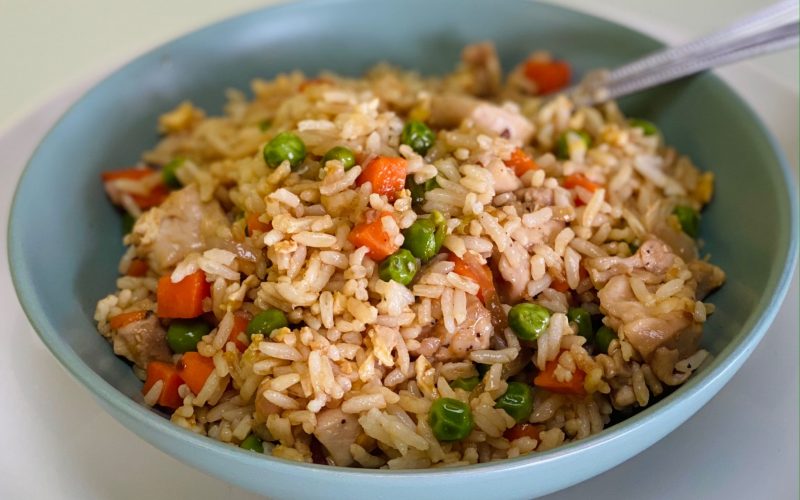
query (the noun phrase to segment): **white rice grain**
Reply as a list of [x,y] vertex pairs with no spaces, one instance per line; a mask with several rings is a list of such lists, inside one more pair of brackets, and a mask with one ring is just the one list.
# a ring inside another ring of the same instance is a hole
[[265,246],[271,246],[281,241],[285,237],[284,233],[276,229],[272,229],[266,233],[263,237],[263,242]]
[[519,350],[514,348],[505,348],[507,349],[495,350],[474,350],[469,353],[469,359],[475,363],[484,364],[504,364],[513,361],[519,353]]
[[637,299],[642,303],[648,306],[652,306],[655,301],[655,297],[650,292],[641,278],[633,276],[629,277],[629,283],[630,287]]
[[348,259],[342,252],[327,250],[319,252],[319,256],[322,262],[328,265],[330,265],[339,269],[346,269],[348,266]]
[[270,381],[270,388],[275,391],[280,392],[284,392],[292,386],[300,382],[301,376],[297,373],[290,373],[276,377]]
[[574,239],[575,235],[574,231],[570,228],[566,227],[558,233],[554,241],[553,248],[554,252],[559,255],[563,257],[568,244]]
[[656,291],[654,295],[656,300],[663,300],[673,296],[683,289],[684,285],[684,281],[681,279],[674,279],[665,283],[659,287]]
[[500,252],[504,252],[509,243],[509,238],[503,227],[498,222],[496,218],[486,213],[480,213],[478,219],[486,232],[494,242]]
[[480,291],[480,286],[474,281],[466,277],[460,275],[454,272],[449,272],[446,277],[448,283],[458,290],[460,290],[471,295],[475,295]]
[[143,396],[144,402],[149,406],[155,406],[160,398],[164,384],[163,380],[157,380],[151,387]]
[[579,274],[581,257],[580,254],[570,247],[567,247],[564,254],[564,260],[566,279],[570,289],[577,289],[580,282],[580,276]]
[[605,194],[605,188],[598,188],[593,194],[590,200],[584,209],[581,221],[581,224],[586,227],[591,227],[601,210]]
[[525,227],[532,228],[538,227],[551,220],[553,212],[551,207],[545,207],[531,213],[527,213],[522,216],[522,223]]
[[263,395],[265,399],[279,407],[286,410],[295,410],[301,407],[299,403],[295,400],[284,394],[273,390],[266,390]]
[[258,346],[259,351],[264,354],[279,359],[294,361],[299,361],[303,359],[303,356],[293,347],[284,344],[272,342],[261,342]]
[[280,188],[270,194],[267,198],[278,201],[292,208],[297,207],[301,202],[299,197],[293,193],[284,188]]
[[453,288],[444,288],[441,295],[441,308],[445,329],[451,333],[455,332],[456,325],[453,310]]
[[315,248],[331,248],[336,244],[337,240],[335,236],[324,233],[320,233],[307,231],[303,231],[292,236],[292,239],[305,246]]
[[382,394],[367,394],[363,395],[355,396],[343,402],[341,406],[342,412],[346,413],[357,414],[368,411],[373,408],[382,409],[386,407],[386,402]]

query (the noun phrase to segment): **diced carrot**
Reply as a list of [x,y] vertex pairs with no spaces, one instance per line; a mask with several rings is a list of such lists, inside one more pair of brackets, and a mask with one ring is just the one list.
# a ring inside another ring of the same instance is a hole
[[134,167],[134,168],[102,172],[101,175],[103,182],[107,182],[120,179],[138,180],[154,173],[154,170],[147,168]]
[[537,374],[533,381],[535,386],[555,393],[581,395],[585,395],[584,382],[585,376],[584,372],[578,369],[574,372],[570,381],[563,382],[556,379],[554,373],[558,363],[556,359],[547,363],[545,369]]
[[[163,184],[156,184],[147,195],[132,194],[131,197],[140,209],[148,209],[161,204],[169,194],[169,188]],[[101,173],[102,182],[107,182],[122,179],[139,180],[156,172],[149,168],[142,168],[137,167],[133,168],[113,171],[108,171]]]
[[554,279],[551,284],[551,288],[555,289],[555,290],[563,293],[568,291],[571,289],[570,288],[567,282],[562,280],[556,279]]
[[130,312],[124,313],[111,317],[108,322],[111,329],[116,330],[125,326],[131,323],[145,319],[147,315],[147,311],[132,311]]
[[184,383],[179,375],[176,367],[171,364],[158,361],[150,361],[147,366],[147,377],[142,390],[143,395],[147,394],[157,381],[161,380],[163,384],[157,403],[161,406],[175,410],[182,405],[183,401],[179,394],[178,387]]
[[267,223],[264,223],[259,220],[259,215],[254,213],[248,213],[246,216],[246,223],[249,235],[252,235],[256,232],[260,232],[265,233],[271,229],[271,225]]
[[146,275],[149,267],[146,261],[141,259],[132,259],[127,270],[126,275],[134,277],[141,277]]
[[177,373],[195,395],[199,394],[208,378],[215,368],[213,359],[203,356],[197,352],[185,352],[177,363]]
[[525,423],[520,423],[506,430],[503,435],[509,442],[524,437],[529,437],[533,439],[539,440],[539,434],[544,430],[544,426],[540,425]]
[[472,259],[465,260],[460,258],[454,254],[450,254],[449,260],[455,263],[454,270],[455,273],[475,281],[479,286],[479,290],[477,295],[480,300],[485,303],[489,295],[495,291],[492,272],[488,266]]
[[391,215],[389,212],[381,212],[375,219],[370,222],[364,222],[354,226],[348,236],[348,240],[356,247],[360,247],[365,246],[369,248],[369,257],[375,261],[381,261],[396,251],[398,247],[384,230],[381,220],[384,216]]
[[163,276],[159,279],[157,289],[157,313],[160,318],[195,318],[203,313],[203,299],[210,296],[210,286],[206,281],[204,272],[199,270],[177,283],[172,283],[169,275]]
[[234,320],[233,327],[230,333],[227,341],[234,343],[239,351],[242,352],[247,349],[248,345],[241,337],[244,337],[243,333],[252,318],[249,313],[242,311],[237,311],[234,315]]
[[357,180],[357,184],[361,185],[367,182],[372,183],[372,192],[387,196],[388,200],[393,202],[396,198],[396,194],[404,188],[407,169],[407,162],[404,158],[380,156],[373,159],[367,164]]
[[147,195],[131,195],[131,197],[140,209],[148,209],[162,204],[169,194],[169,189],[164,184],[155,185]]
[[525,63],[523,71],[526,77],[531,81],[536,84],[537,90],[537,94],[547,94],[561,89],[565,87],[569,84],[571,76],[571,68],[567,62],[556,60],[550,61],[530,60]]
[[512,168],[517,176],[520,177],[530,170],[538,169],[538,166],[532,158],[521,149],[517,148],[512,154],[510,158],[505,163],[508,167]]
[[580,173],[575,173],[577,174],[572,174],[566,177],[563,182],[563,187],[567,189],[571,189],[577,186],[580,186],[589,191],[593,193],[601,186],[589,180],[585,175]]

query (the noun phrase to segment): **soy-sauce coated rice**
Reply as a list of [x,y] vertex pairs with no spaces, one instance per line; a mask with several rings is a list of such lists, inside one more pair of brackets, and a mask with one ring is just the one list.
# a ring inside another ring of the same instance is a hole
[[[709,354],[698,347],[703,324],[714,307],[702,300],[725,279],[723,272],[702,258],[697,242],[683,232],[673,210],[680,204],[699,212],[711,199],[714,179],[664,143],[664,138],[630,125],[613,102],[596,108],[577,108],[563,96],[543,103],[521,65],[502,83],[493,47],[481,44],[467,48],[458,71],[441,79],[426,78],[382,64],[359,80],[327,74],[311,80],[296,72],[252,83],[253,101],[232,90],[223,116],[210,116],[186,102],[160,118],[163,140],[143,157],[143,164],[159,167],[180,157],[176,175],[183,187],[168,194],[152,208],[142,208],[142,199],[159,184],[160,173],[105,182],[111,200],[138,217],[120,264],[117,291],[97,302],[97,327],[142,379],[151,360],[178,362],[181,356],[163,350],[164,333],[173,320],[158,317],[158,279],[169,275],[172,284],[201,271],[210,288],[201,310],[214,328],[196,348],[214,367],[196,394],[184,383],[177,389],[184,403],[172,412],[172,423],[236,446],[252,434],[264,440],[264,453],[291,460],[373,468],[420,468],[472,464],[543,451],[602,431],[615,413],[646,407],[671,387],[682,384]],[[422,265],[410,285],[381,280],[369,247],[352,245],[353,226],[377,219],[393,249],[404,244],[404,230],[436,210],[444,215],[447,232],[440,253]],[[404,158],[408,177],[418,184],[437,180],[420,206],[413,206],[408,190],[379,196],[360,176],[375,157]],[[474,419],[474,430],[463,441],[438,441],[428,419],[432,402],[441,396],[467,402]],[[536,341],[521,341],[504,322],[509,307],[524,300],[550,310],[549,325]],[[513,418],[494,405],[512,379],[535,385],[527,435],[518,435]],[[298,135],[308,152],[294,171],[287,161],[272,170],[261,155],[264,145],[284,130]],[[290,325],[269,335],[239,336],[244,352],[233,341],[236,325],[271,307],[284,312]],[[580,306],[617,334],[604,353],[566,318],[570,307]],[[398,141],[405,122],[424,121],[435,131],[435,143],[423,157]],[[339,145],[354,151],[357,164],[346,171],[339,161],[319,164],[326,152]],[[458,262],[490,270],[496,293],[458,266]],[[533,384],[534,376],[547,369],[568,391]],[[132,311],[147,311],[146,319],[114,328],[115,318]],[[144,394],[144,404],[156,405],[163,385],[160,380]],[[471,391],[453,387],[453,381],[480,375],[480,383]],[[568,158],[555,157],[556,140],[567,132]],[[520,158],[531,160],[535,166],[514,172]],[[583,131],[592,138],[589,147],[571,131]],[[547,55],[534,54],[531,60],[546,61]]]

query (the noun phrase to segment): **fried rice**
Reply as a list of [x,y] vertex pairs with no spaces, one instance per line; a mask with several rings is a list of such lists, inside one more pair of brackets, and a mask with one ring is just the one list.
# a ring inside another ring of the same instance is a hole
[[[110,199],[137,221],[127,233],[115,292],[98,301],[95,317],[99,331],[146,383],[142,401],[167,412],[173,424],[232,445],[258,441],[257,451],[290,460],[369,468],[420,468],[474,464],[548,450],[591,435],[649,405],[686,380],[710,355],[698,347],[704,323],[714,306],[702,300],[724,281],[724,273],[702,256],[699,243],[680,217],[682,209],[698,214],[713,196],[713,177],[665,144],[663,135],[625,118],[613,101],[597,107],[577,107],[565,97],[541,98],[546,85],[529,68],[554,62],[544,53],[534,53],[504,79],[491,44],[467,46],[456,72],[435,79],[381,64],[358,80],[325,73],[311,79],[297,72],[252,82],[252,101],[239,91],[229,91],[223,116],[210,116],[186,101],[158,120],[163,137],[135,169],[103,176]],[[437,216],[444,236],[432,257],[411,262],[416,272],[406,285],[382,275],[383,252],[353,234],[369,225],[390,253],[409,246],[409,227]],[[462,439],[443,439],[431,414],[441,397],[456,400],[466,407],[473,423]],[[536,304],[550,315],[535,339],[517,332],[507,315],[516,304]],[[193,314],[208,327],[187,353],[176,352],[166,337],[171,325]],[[263,150],[285,131],[300,139],[306,151],[301,161],[269,165]],[[515,382],[531,387],[532,408],[519,418],[497,403]],[[402,167],[401,187],[388,192],[370,172],[378,159],[387,159]],[[197,277],[194,312],[170,314],[187,304],[167,304],[169,290]],[[250,334],[244,326],[265,309],[282,311],[288,326]],[[424,122],[435,136],[425,152],[402,139],[405,125]],[[334,147],[348,147],[356,160],[350,169],[341,159],[321,160]],[[587,334],[572,314],[578,307],[593,318]],[[177,378],[152,373],[177,366]]]

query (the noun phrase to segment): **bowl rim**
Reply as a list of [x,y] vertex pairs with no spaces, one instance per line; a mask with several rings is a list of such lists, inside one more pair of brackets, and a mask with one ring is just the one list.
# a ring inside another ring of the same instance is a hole
[[[786,187],[782,208],[787,209],[790,225],[784,261],[779,272],[774,267],[766,287],[772,294],[763,293],[739,333],[702,371],[657,403],[626,419],[591,436],[550,450],[492,462],[453,467],[408,470],[364,469],[293,462],[268,455],[256,455],[205,436],[199,435],[173,424],[167,419],[123,394],[88,366],[60,336],[57,329],[49,319],[34,287],[25,262],[25,251],[15,236],[23,230],[18,202],[42,147],[53,137],[62,122],[114,76],[162,49],[188,37],[227,25],[264,11],[274,12],[306,8],[319,4],[347,3],[351,0],[298,0],[261,7],[205,24],[123,60],[92,85],[68,107],[42,137],[31,155],[18,179],[10,209],[6,236],[9,268],[13,284],[23,311],[39,337],[56,359],[96,398],[116,411],[126,414],[144,428],[148,428],[162,437],[211,451],[222,459],[259,468],[267,467],[278,473],[300,469],[317,474],[364,478],[369,477],[425,478],[496,473],[531,467],[539,463],[559,461],[575,454],[620,440],[688,401],[700,401],[701,406],[722,387],[712,388],[717,381],[725,383],[753,351],[774,319],[786,295],[798,256],[798,193],[789,164],[782,149],[774,136],[747,102],[729,85],[713,73],[704,76],[739,107],[770,148]],[[556,5],[537,3],[537,8],[546,8],[599,20],[625,32],[662,45],[661,41],[646,33],[594,14]],[[710,397],[703,396],[709,388],[714,389]],[[681,421],[663,434],[671,432]]]

